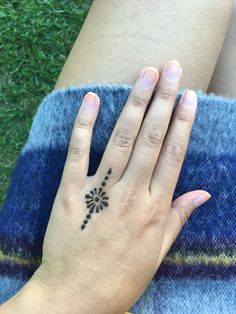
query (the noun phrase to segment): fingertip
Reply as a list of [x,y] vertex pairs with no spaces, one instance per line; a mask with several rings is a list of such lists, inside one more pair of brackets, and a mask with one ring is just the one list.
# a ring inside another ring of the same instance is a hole
[[150,66],[151,67],[146,67],[141,70],[140,75],[139,77],[142,88],[146,91],[149,91],[156,86],[157,82],[159,78],[159,76],[157,68]]
[[90,93],[93,94],[94,97],[97,102],[100,102],[100,97],[98,96],[99,95],[93,92]]
[[143,67],[140,72],[139,75],[139,77],[143,77],[145,72],[150,70],[155,72],[157,78],[158,76],[159,78],[159,72],[157,68],[153,66],[149,66],[147,67]]
[[203,205],[206,202],[211,198],[211,194],[206,191],[201,192],[196,198],[195,198],[193,202],[194,206],[198,207],[199,206]]
[[207,191],[204,191],[205,193],[208,197],[209,200],[212,196],[208,191]]
[[206,198],[210,199],[212,196],[208,191],[204,190],[198,190],[199,192],[199,194],[197,195],[204,194]]
[[86,93],[82,101],[81,109],[83,110],[83,113],[86,112],[84,113],[88,112],[90,114],[97,111],[100,103],[100,99],[98,95],[97,94],[92,92],[87,92],[89,93]]
[[84,99],[85,103],[88,99],[89,100],[95,103],[99,103],[100,101],[100,100],[99,96],[95,93],[91,91],[89,91],[84,97]]
[[196,106],[197,104],[197,95],[195,91],[193,90],[186,90],[183,95],[182,100],[182,102],[188,106]]

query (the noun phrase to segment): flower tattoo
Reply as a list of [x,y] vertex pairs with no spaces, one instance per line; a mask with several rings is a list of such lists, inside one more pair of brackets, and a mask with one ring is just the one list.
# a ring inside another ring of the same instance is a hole
[[86,215],[86,219],[84,219],[83,223],[81,226],[81,230],[83,230],[94,212],[98,213],[110,204],[108,204],[109,197],[107,196],[105,191],[103,191],[103,187],[106,185],[106,181],[109,179],[109,175],[112,173],[112,169],[110,168],[101,184],[102,185],[98,188],[99,189],[95,188],[85,195],[86,203],[87,208],[89,209],[89,213]]

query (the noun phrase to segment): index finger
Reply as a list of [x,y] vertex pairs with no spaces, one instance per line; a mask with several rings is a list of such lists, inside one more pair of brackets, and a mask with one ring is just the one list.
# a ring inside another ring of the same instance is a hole
[[89,158],[92,135],[93,128],[97,117],[100,103],[100,99],[96,94],[92,92],[88,92],[83,99],[81,106],[74,121],[74,125],[72,130],[71,137],[69,144],[67,156],[63,172],[61,183],[62,184],[67,186],[72,184],[77,186],[83,182],[87,177],[88,168],[89,164]]

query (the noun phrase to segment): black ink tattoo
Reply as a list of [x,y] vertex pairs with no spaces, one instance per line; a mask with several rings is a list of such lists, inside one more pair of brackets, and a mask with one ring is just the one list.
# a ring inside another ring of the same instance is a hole
[[109,197],[107,196],[105,191],[103,191],[103,187],[106,185],[106,181],[109,179],[109,175],[112,173],[112,169],[110,168],[107,173],[107,174],[102,182],[100,187],[99,188],[95,188],[85,195],[86,205],[86,206],[89,210],[89,212],[86,216],[86,220],[85,218],[81,226],[81,230],[83,230],[86,226],[86,225],[94,212],[98,213],[110,204],[108,204]]

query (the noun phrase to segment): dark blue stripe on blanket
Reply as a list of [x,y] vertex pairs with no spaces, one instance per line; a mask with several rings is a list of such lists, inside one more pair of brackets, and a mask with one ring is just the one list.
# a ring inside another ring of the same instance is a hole
[[182,264],[177,266],[172,264],[168,264],[162,263],[154,277],[156,280],[162,277],[167,278],[209,278],[213,280],[219,279],[223,279],[236,278],[236,264],[225,266],[227,265],[200,264],[192,265],[186,264]]
[[[18,157],[16,167],[11,179],[11,182],[3,209],[0,215],[0,248],[4,244],[4,250],[12,252],[19,250],[21,248],[26,251],[30,251],[33,256],[41,256],[41,252],[43,240],[51,210],[57,190],[59,186],[67,151],[47,150],[29,151]],[[175,197],[185,192],[196,189],[205,189],[212,194],[212,199],[194,212],[176,240],[171,250],[185,250],[192,249],[198,252],[211,252],[211,249],[219,249],[225,252],[235,246],[236,240],[236,230],[235,226],[236,214],[235,198],[236,192],[235,160],[234,160],[226,154],[221,156],[213,156],[201,153],[196,155],[187,154],[185,160],[175,192]],[[88,175],[94,175],[100,162],[102,154],[91,149],[90,158],[90,165]]]
[[29,280],[38,267],[37,267],[34,265],[21,266],[16,264],[6,263],[1,262],[0,265],[0,276],[9,276],[9,277],[18,279],[23,280]]
[[[157,280],[162,277],[169,278],[202,278],[219,279],[223,279],[236,278],[236,265],[231,265],[227,266],[223,265],[214,265],[210,264],[208,265],[203,264],[191,265],[182,264],[177,266],[172,264],[168,264],[162,263],[154,277]],[[19,278],[23,280],[28,279],[31,277],[38,267],[37,265],[30,265],[24,266],[16,264],[6,263],[0,262],[0,275],[6,275],[13,278]]]

